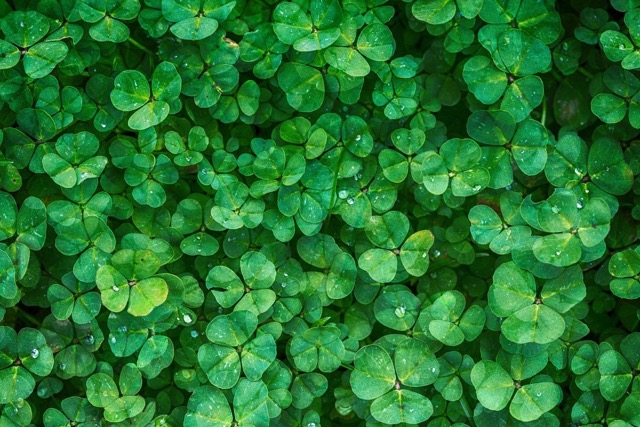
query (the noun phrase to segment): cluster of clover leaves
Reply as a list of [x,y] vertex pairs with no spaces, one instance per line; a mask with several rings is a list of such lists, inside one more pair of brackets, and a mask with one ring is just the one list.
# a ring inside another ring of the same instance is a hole
[[640,426],[640,0],[0,0],[0,426],[167,426],[214,427],[410,425],[472,427]]

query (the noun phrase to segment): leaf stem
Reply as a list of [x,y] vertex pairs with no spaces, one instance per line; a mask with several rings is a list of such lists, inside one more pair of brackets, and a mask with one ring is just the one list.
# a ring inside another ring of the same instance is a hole
[[34,316],[30,314],[19,306],[15,306],[19,316],[23,317],[26,320],[35,325],[39,327],[41,326],[41,322]]
[[341,164],[346,147],[343,147],[343,152],[342,150],[338,159],[338,171],[334,175],[332,186],[332,192],[327,217],[324,224],[323,228],[327,231],[330,221],[330,219],[336,198],[337,190],[338,172]]
[[137,41],[131,37],[130,37],[126,40],[134,46],[141,50],[150,55],[151,55],[155,54],[150,50]]
[[473,418],[471,409],[469,405],[465,395],[463,394],[461,397],[460,402],[465,415],[470,422],[472,422]]
[[586,77],[593,80],[594,76],[591,72],[587,71],[584,67],[579,67],[577,70]]

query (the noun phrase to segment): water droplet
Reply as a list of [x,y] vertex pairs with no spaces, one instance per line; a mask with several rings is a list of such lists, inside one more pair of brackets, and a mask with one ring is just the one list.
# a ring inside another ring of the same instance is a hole
[[621,43],[621,44],[618,45],[618,49],[620,50],[624,50],[625,49],[625,45]]
[[40,353],[38,349],[36,348],[34,348],[31,352],[31,356],[33,359],[37,359],[38,358]]
[[188,164],[189,163],[192,161],[192,158],[190,157],[186,157],[185,160]]
[[288,285],[284,282],[282,282],[281,285],[282,288],[284,288]]
[[350,196],[347,190],[340,190],[338,194],[339,198],[341,199],[345,199]]
[[59,369],[62,371],[64,371],[66,368],[66,364],[62,363],[59,365]]
[[578,200],[576,205],[578,209],[582,209],[584,205],[583,203],[583,199],[580,199]]
[[119,291],[119,287],[115,285],[112,286],[112,291],[117,292]]
[[562,43],[562,49],[566,51],[568,50],[569,46],[567,42],[563,42],[565,43]]
[[400,318],[402,318],[404,317],[406,312],[406,309],[403,304],[395,309],[395,315]]
[[286,277],[289,277],[289,274],[285,272],[283,275]]
[[575,174],[580,176],[584,175],[582,173],[582,171],[581,171],[577,168],[575,168],[574,171]]
[[115,344],[116,342],[117,341],[115,336],[111,335],[110,334],[109,341],[111,344]]
[[123,334],[127,332],[127,327],[123,325],[119,327],[118,328],[118,332],[123,333]]
[[103,122],[100,126],[102,127],[100,128],[105,128],[108,126],[104,123]]
[[555,252],[556,257],[557,256],[561,255],[561,250],[560,252],[559,250]]
[[95,339],[93,335],[92,334],[88,334],[90,335],[86,336],[84,340],[86,344],[91,345],[93,345],[95,341]]
[[358,173],[354,176],[354,180],[359,181],[361,178],[362,180],[362,175],[359,173]]
[[556,206],[552,206],[552,208],[551,209],[554,214],[558,214],[560,211],[560,209]]
[[190,333],[190,334],[192,338],[196,338],[200,335],[199,334],[197,330],[192,330]]
[[537,392],[536,395],[537,397],[541,397],[542,393],[541,392]]
[[505,190],[510,191],[512,188],[511,184],[510,184],[506,186],[505,189]]
[[473,187],[473,191],[480,191],[481,188],[483,188],[479,185],[477,185]]
[[434,257],[439,257],[441,254],[442,253],[438,250],[434,250]]
[[609,172],[610,170],[609,166],[608,168],[607,166],[605,169],[606,172]]
[[353,197],[349,197],[347,200],[347,202],[349,205],[353,205],[355,203],[355,199]]
[[434,367],[433,367],[430,369],[432,373],[435,373],[436,372],[436,368]]
[[355,140],[356,141],[360,141],[362,139],[361,135],[356,135]]
[[184,314],[183,317],[184,322],[187,323],[187,324],[192,322],[192,317],[188,314]]
[[307,424],[307,427],[316,427],[316,423],[315,422],[311,422]]
[[426,253],[422,253],[422,255],[421,255],[424,260],[427,256],[427,253],[425,252]]
[[48,392],[47,388],[43,387],[42,387],[38,389],[37,394],[40,398],[41,398],[45,397],[48,393]]

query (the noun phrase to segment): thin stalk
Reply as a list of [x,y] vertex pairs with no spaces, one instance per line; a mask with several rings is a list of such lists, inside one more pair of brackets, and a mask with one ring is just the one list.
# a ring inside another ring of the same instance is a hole
[[461,405],[467,419],[471,422],[472,422],[473,418],[472,412],[470,407],[467,401],[466,396],[463,394],[460,400]]
[[41,326],[41,323],[39,319],[25,311],[25,310],[17,306],[15,306],[15,307],[17,311],[17,315],[23,318],[33,324],[39,327]]
[[591,72],[587,71],[584,67],[580,67],[578,68],[578,72],[579,72],[589,79],[593,79],[594,77],[594,76]]
[[[336,172],[333,179],[332,186],[332,192],[330,202],[330,206],[324,226],[325,231],[327,230],[329,225],[331,216],[335,201],[336,201],[337,189],[338,173]],[[346,149],[343,146],[343,151],[341,151],[338,161],[338,170],[342,161],[344,153]]]
[[130,37],[129,37],[127,41],[139,49],[150,55],[153,55],[153,52],[134,39]]

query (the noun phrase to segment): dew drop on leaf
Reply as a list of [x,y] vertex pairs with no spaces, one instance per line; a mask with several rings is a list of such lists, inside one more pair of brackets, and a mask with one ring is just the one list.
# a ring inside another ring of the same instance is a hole
[[37,359],[38,358],[40,353],[38,349],[36,348],[34,348],[31,352],[31,356],[33,359]]

